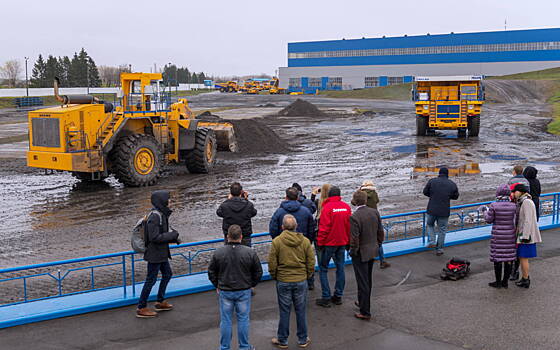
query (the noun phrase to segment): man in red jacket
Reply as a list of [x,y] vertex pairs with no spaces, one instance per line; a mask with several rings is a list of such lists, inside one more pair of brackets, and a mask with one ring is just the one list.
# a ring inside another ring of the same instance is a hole
[[[320,273],[320,279],[322,291],[322,297],[316,300],[316,304],[323,307],[330,307],[332,303],[336,305],[342,304],[342,298],[345,285],[345,274],[344,269],[345,251],[350,241],[350,222],[351,210],[350,206],[341,200],[341,193],[339,187],[331,186],[329,193],[329,197],[324,201],[319,222],[319,227],[317,239],[317,244]],[[331,295],[328,277],[328,266],[332,258],[336,266],[336,279],[334,295]]]

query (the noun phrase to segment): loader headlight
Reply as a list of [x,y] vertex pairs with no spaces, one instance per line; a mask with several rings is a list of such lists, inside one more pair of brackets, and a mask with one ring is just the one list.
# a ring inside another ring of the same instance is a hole
[[426,110],[428,110],[429,106],[427,105],[423,105],[423,109]]

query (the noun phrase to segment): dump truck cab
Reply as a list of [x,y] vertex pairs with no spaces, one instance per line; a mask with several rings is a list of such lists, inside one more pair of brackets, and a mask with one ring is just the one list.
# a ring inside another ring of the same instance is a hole
[[466,136],[467,130],[470,137],[475,137],[479,135],[481,107],[484,102],[484,87],[482,83],[482,76],[435,76],[433,77],[416,77],[412,92],[412,98],[415,103],[417,135],[422,136],[433,134],[435,130],[458,130],[459,135]]

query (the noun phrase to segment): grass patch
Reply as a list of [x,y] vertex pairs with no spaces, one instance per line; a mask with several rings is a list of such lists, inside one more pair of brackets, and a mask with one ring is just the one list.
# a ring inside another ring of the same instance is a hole
[[547,101],[552,105],[552,114],[554,119],[547,127],[547,131],[552,134],[560,135],[560,81],[556,81],[554,93]]
[[490,77],[487,79],[514,80],[560,80],[560,67],[553,68],[542,70],[522,73],[500,76]]
[[410,99],[411,93],[410,93],[412,85],[410,82],[406,84],[401,84],[382,87],[367,88],[356,90],[330,91],[332,90],[320,91],[318,94],[325,97],[340,98],[375,99],[407,100]]

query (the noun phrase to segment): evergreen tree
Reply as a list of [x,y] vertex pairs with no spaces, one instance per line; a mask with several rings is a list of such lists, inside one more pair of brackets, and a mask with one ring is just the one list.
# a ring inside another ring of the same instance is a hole
[[54,56],[50,55],[49,55],[46,62],[45,77],[46,87],[51,85],[55,77],[60,77],[61,72],[62,68],[60,66],[58,61]]
[[59,58],[59,65],[61,69],[61,73],[59,77],[61,81],[62,86],[66,87],[70,86],[69,83],[69,76],[71,64],[71,62],[68,56],[63,56],[65,57]]
[[194,84],[198,83],[198,77],[196,73],[194,71],[191,76],[191,80],[190,83],[194,83]]
[[204,83],[204,81],[206,78],[205,74],[202,71],[200,74],[199,72],[198,79],[199,83],[202,84]]
[[46,69],[46,64],[43,59],[42,55],[40,54],[38,58],[33,67],[31,76],[30,81],[32,87],[46,87],[45,73]]
[[88,68],[89,84],[90,87],[100,87],[101,85],[101,80],[99,74],[99,72],[95,63],[92,58],[88,56],[87,67]]

